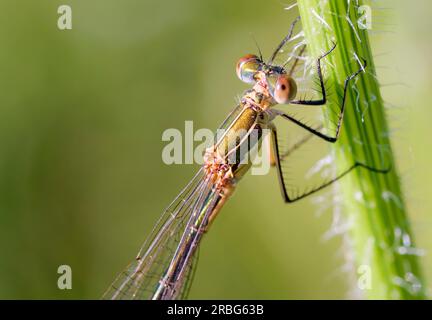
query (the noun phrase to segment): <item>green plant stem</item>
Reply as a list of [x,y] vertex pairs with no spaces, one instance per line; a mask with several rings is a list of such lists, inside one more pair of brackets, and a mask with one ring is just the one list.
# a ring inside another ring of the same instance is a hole
[[344,210],[347,219],[352,222],[352,227],[349,231],[356,269],[357,282],[354,289],[359,289],[367,299],[425,299],[425,285],[420,270],[417,252],[414,244],[390,143],[386,118],[378,82],[375,76],[375,69],[367,31],[359,28],[357,22],[361,19],[354,1],[340,0],[298,0],[298,5],[309,53],[312,57],[317,57],[331,47],[333,40],[337,45],[335,52],[326,57],[329,67],[324,70],[328,87],[334,85],[337,93],[341,96],[342,86],[347,75],[354,73],[359,67],[354,55],[366,59],[368,64],[366,72],[359,75],[355,82],[356,92],[349,86],[346,109],[340,140],[334,147],[336,156],[336,166],[346,166],[348,162],[354,163],[360,153],[370,166],[379,167],[385,153],[385,162],[391,165],[391,171],[385,174],[374,173],[361,168],[356,169],[340,181]]

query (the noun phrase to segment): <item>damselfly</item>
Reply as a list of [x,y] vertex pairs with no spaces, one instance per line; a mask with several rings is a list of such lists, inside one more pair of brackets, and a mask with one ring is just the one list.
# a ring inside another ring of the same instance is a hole
[[[248,54],[239,60],[236,70],[240,80],[253,85],[252,89],[245,92],[238,105],[221,126],[225,131],[205,153],[204,164],[189,183],[166,209],[142,247],[136,259],[115,281],[105,294],[103,298],[116,299],[177,299],[186,298],[193,275],[193,266],[197,256],[197,249],[203,236],[225,203],[232,194],[237,183],[250,167],[251,163],[241,161],[245,154],[236,156],[234,161],[228,161],[229,156],[244,148],[249,152],[252,147],[249,139],[253,131],[258,133],[258,141],[266,128],[271,132],[273,151],[273,162],[277,169],[283,197],[286,202],[294,202],[318,191],[329,185],[356,167],[363,167],[371,170],[380,171],[359,162],[354,163],[322,183],[301,193],[291,192],[287,185],[287,179],[281,164],[288,155],[302,144],[314,137],[327,142],[334,142],[338,139],[344,114],[348,85],[352,79],[365,70],[366,60],[359,66],[358,71],[348,76],[345,81],[334,133],[330,134],[324,130],[322,126],[312,127],[290,114],[274,108],[276,104],[287,105],[316,106],[326,105],[327,94],[320,62],[336,48],[336,43],[315,61],[315,68],[319,82],[319,98],[310,100],[296,98],[298,86],[294,76],[294,71],[307,44],[299,45],[299,55],[292,61],[290,69],[275,63],[276,57],[283,51],[283,47],[294,38],[293,31],[299,17],[292,24],[288,33],[266,63],[261,56]],[[286,152],[281,153],[276,127],[273,122],[277,118],[284,119],[305,131],[308,135]],[[239,137],[237,133],[240,130],[245,133]]]

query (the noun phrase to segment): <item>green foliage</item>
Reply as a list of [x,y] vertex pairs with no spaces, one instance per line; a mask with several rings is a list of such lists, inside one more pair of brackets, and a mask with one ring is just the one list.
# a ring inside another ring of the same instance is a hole
[[423,280],[419,269],[417,251],[414,245],[406,210],[389,139],[389,132],[369,42],[367,29],[359,28],[358,20],[362,18],[354,1],[337,1],[299,0],[298,4],[306,39],[310,54],[316,57],[331,46],[333,40],[337,45],[335,52],[327,57],[326,79],[328,86],[334,85],[340,97],[345,78],[358,69],[361,58],[366,59],[368,66],[348,88],[347,105],[340,141],[334,147],[337,160],[336,166],[345,166],[361,159],[371,166],[378,169],[391,168],[385,175],[358,168],[341,181],[344,208],[347,220],[352,224],[349,232],[355,261],[357,280],[354,289],[361,289],[366,297],[373,299],[405,299],[425,297]]

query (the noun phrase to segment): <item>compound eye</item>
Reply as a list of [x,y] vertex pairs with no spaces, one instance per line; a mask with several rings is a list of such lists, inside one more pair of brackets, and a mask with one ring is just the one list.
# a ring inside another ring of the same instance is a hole
[[274,75],[269,77],[268,81],[270,92],[277,103],[281,104],[285,104],[294,99],[296,95],[297,91],[297,86],[295,80],[289,76],[285,74]]
[[242,81],[246,83],[254,83],[255,81],[255,75],[258,71],[262,63],[260,59],[255,55],[251,54],[249,54],[238,60],[236,67],[236,71],[238,78]]

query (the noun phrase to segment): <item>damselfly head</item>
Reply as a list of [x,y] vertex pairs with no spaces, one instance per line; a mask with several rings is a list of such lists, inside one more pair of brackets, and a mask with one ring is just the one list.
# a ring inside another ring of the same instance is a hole
[[297,92],[297,86],[295,80],[290,76],[286,72],[282,67],[265,64],[257,55],[249,54],[241,58],[236,65],[236,72],[239,79],[246,83],[253,84],[259,81],[265,83],[269,92],[275,101],[280,104],[285,104],[294,99]]

